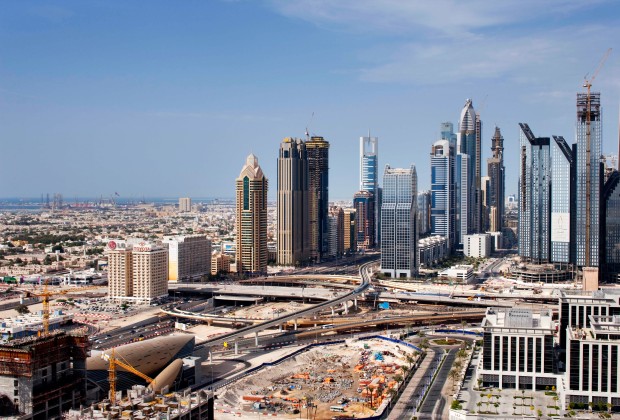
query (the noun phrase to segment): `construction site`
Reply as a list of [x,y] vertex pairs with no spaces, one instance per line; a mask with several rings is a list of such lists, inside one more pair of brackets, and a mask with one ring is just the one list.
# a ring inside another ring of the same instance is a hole
[[306,350],[283,360],[275,366],[264,368],[218,391],[219,395],[216,406],[217,417],[223,419],[256,415],[269,415],[323,419],[338,416],[361,418],[371,417],[383,411],[390,397],[395,393],[418,356],[414,349],[403,345],[377,338],[362,340],[353,339],[330,345],[311,346]]
[[84,334],[54,331],[38,336],[34,336],[8,341],[0,345],[0,406],[0,417],[24,415],[34,419],[60,418],[61,414],[84,403],[86,391],[86,361],[89,351],[89,340]]

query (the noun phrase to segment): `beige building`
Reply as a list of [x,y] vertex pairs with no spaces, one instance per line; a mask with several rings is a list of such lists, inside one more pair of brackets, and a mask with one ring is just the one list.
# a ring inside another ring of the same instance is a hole
[[355,227],[356,219],[355,221],[356,211],[354,208],[348,208],[343,210],[344,226],[343,238],[344,244],[344,253],[355,252],[357,248],[356,239],[356,231]]
[[168,296],[168,249],[162,245],[141,241],[110,241],[105,249],[108,256],[108,296],[109,300],[133,301],[139,303],[148,303],[155,299]]
[[163,243],[168,246],[168,281],[175,281],[186,282],[193,281],[199,281],[202,276],[210,273],[211,267],[211,242],[205,235],[191,235],[187,236],[164,237]]
[[212,255],[211,261],[211,274],[214,275],[218,274],[219,272],[226,273],[231,271],[231,257],[225,254],[219,253]]
[[236,255],[235,259],[237,272],[262,273],[266,272],[268,256],[267,249],[267,199],[268,181],[258,163],[258,158],[251,153],[247,159],[236,182]]
[[328,257],[341,257],[344,253],[344,213],[342,208],[336,206],[330,208],[328,218]]
[[183,198],[179,198],[179,212],[191,212],[192,210],[192,203],[191,198],[187,197],[181,197]]

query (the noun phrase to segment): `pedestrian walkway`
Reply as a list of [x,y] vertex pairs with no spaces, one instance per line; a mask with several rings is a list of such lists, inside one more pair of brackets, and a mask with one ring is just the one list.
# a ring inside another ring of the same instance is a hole
[[437,361],[437,357],[441,356],[442,350],[437,351],[433,349],[428,349],[424,359],[409,381],[407,386],[394,406],[387,419],[390,420],[395,420],[407,418],[407,413],[412,413],[416,408],[422,393],[420,392],[425,385],[425,378],[429,376],[433,366]]

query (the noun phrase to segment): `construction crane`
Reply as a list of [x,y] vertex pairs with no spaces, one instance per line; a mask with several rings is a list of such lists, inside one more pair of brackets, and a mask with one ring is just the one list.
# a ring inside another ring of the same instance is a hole
[[585,237],[585,266],[590,267],[590,241],[591,219],[591,178],[590,174],[591,168],[591,88],[592,84],[611,52],[613,48],[609,48],[600,61],[598,66],[589,79],[587,73],[584,79],[583,87],[587,88],[586,105],[586,190],[585,194],[586,204],[586,209],[585,214],[586,218],[585,222],[586,226]]
[[43,288],[43,292],[35,292],[28,290],[20,290],[24,293],[42,298],[42,303],[43,307],[42,312],[42,320],[43,328],[42,335],[47,336],[49,333],[49,329],[50,307],[49,303],[52,296],[58,296],[63,295],[74,292],[81,292],[87,290],[96,288],[100,288],[102,286],[90,286],[82,287],[74,289],[67,289],[56,291],[49,291],[48,288],[47,281]]
[[110,388],[109,393],[109,398],[112,405],[115,405],[116,401],[116,367],[119,366],[145,380],[152,389],[155,385],[155,380],[144,374],[133,367],[126,361],[121,360],[122,356],[117,356],[113,347],[109,353],[102,353],[101,358],[110,364],[108,369],[109,375],[108,380]]

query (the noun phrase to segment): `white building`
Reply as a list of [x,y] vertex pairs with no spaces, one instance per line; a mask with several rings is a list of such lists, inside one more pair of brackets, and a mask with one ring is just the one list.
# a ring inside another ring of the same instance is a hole
[[211,242],[205,235],[190,235],[186,236],[165,237],[162,242],[168,246],[168,280],[183,282],[196,281],[200,280],[202,276],[209,274],[211,269]]
[[425,238],[419,239],[418,244],[419,259],[420,267],[430,267],[435,265],[448,257],[449,255],[448,241],[444,236],[436,235]]
[[517,308],[488,308],[485,318],[482,323],[484,334],[482,363],[478,370],[478,378],[482,380],[482,386],[487,386],[505,389],[509,388],[539,390],[543,390],[558,386],[560,381],[554,365],[554,337],[555,331],[551,310],[544,310],[536,313],[529,309]]
[[464,255],[468,257],[481,258],[486,258],[490,256],[492,251],[492,239],[491,235],[484,233],[486,234],[472,234],[463,236],[463,249]]
[[464,284],[469,283],[474,279],[473,265],[456,265],[444,270],[439,272],[438,275],[439,279],[449,280]]
[[179,212],[191,212],[192,210],[192,205],[191,198],[187,197],[181,197],[183,198],[179,198]]

